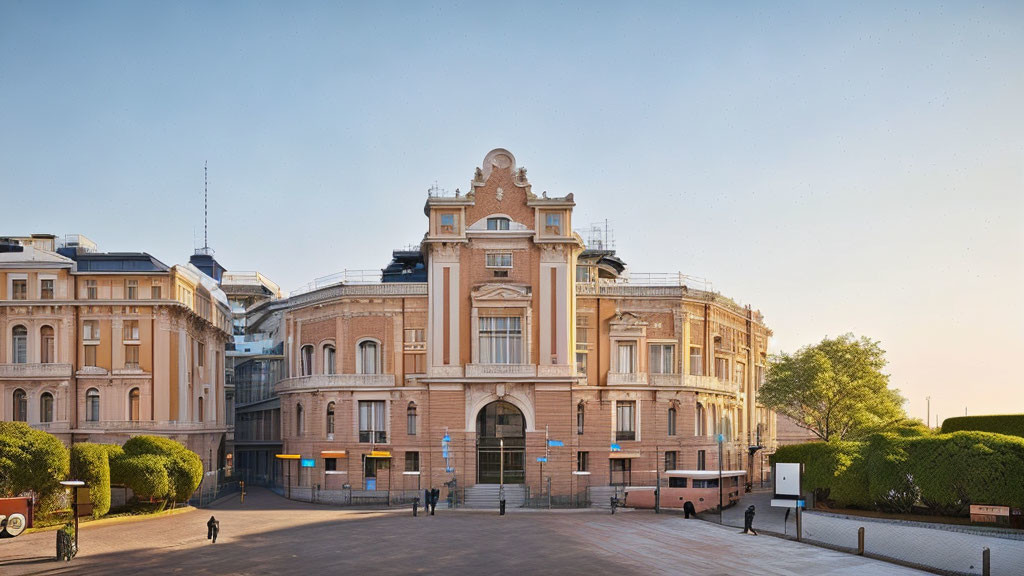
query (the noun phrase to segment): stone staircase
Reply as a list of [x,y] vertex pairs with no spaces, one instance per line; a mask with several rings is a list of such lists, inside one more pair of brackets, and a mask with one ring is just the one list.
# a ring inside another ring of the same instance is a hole
[[589,498],[591,503],[591,507],[610,509],[610,497],[615,496],[621,498],[625,495],[622,487],[618,486],[591,486],[589,489]]
[[[466,488],[462,506],[466,508],[485,509],[499,509],[499,484],[477,484],[471,487]],[[506,508],[515,508],[522,507],[525,502],[526,493],[522,484],[505,484],[504,489],[506,504]]]

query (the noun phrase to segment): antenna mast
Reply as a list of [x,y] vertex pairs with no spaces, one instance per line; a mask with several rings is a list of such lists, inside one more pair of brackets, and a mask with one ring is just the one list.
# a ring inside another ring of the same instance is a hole
[[195,249],[195,254],[213,255],[213,250],[209,247],[208,240],[208,162],[204,160],[204,244],[202,248]]

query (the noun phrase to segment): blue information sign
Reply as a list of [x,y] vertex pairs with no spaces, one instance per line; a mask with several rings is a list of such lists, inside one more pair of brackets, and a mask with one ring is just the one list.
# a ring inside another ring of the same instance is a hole
[[562,441],[556,440],[548,440],[548,445],[552,447],[563,447],[564,443]]
[[315,460],[313,459],[301,459],[301,467],[307,467],[311,468],[315,467]]
[[547,462],[547,458],[545,457],[537,457],[536,460],[538,462]]

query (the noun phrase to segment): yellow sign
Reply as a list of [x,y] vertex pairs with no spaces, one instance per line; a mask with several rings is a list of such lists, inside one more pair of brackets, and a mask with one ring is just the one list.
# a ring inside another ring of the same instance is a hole
[[324,458],[347,458],[347,451],[343,450],[326,450],[321,452],[321,456]]
[[297,454],[278,454],[274,456],[279,459],[293,460],[297,460],[301,459],[301,455]]
[[392,454],[388,451],[381,451],[373,450],[369,455],[369,457],[378,458],[390,458]]

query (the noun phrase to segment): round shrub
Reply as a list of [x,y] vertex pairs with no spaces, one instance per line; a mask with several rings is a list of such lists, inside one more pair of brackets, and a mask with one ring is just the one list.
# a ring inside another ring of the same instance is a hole
[[64,488],[58,483],[67,477],[69,467],[68,452],[63,443],[55,436],[46,432],[34,429],[22,422],[0,422],[0,496],[15,496],[23,492],[34,491],[42,502],[50,502],[52,496]]
[[123,449],[126,456],[132,456],[148,454],[160,456],[164,459],[170,484],[170,496],[176,501],[185,501],[189,499],[198,487],[203,478],[203,465],[199,456],[180,443],[171,439],[156,436],[142,435],[131,438],[124,444]]
[[124,455],[115,459],[111,463],[111,476],[114,482],[128,486],[135,493],[136,497],[143,499],[164,499],[170,496],[170,483],[168,475],[166,458],[150,454],[143,454],[134,456]]
[[99,517],[108,513],[110,508],[110,470],[109,455],[111,451],[111,446],[119,452],[120,448],[116,446],[87,443],[79,443],[72,446],[70,453],[70,476],[75,479],[84,481],[89,488],[90,497],[93,507],[93,517]]

